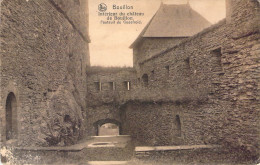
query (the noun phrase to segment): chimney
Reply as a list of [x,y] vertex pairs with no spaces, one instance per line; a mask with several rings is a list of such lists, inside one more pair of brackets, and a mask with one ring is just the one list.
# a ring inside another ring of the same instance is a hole
[[231,23],[232,19],[232,1],[234,0],[226,0],[226,17],[227,23]]

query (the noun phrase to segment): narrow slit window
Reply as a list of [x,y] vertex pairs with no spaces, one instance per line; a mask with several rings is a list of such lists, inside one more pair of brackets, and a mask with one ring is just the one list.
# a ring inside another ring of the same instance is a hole
[[142,77],[142,79],[144,87],[147,87],[148,85],[148,75],[146,74],[145,73]]
[[176,135],[177,137],[181,137],[181,125],[180,116],[178,115],[176,115]]
[[185,65],[187,69],[190,69],[191,67],[190,62],[190,58],[189,57],[184,60],[185,61]]
[[221,48],[217,48],[217,49],[211,51],[211,56],[212,70],[213,72],[217,72],[222,71],[222,64],[221,59],[222,57]]
[[81,77],[83,74],[83,68],[82,70],[83,64],[82,63],[82,59],[80,59],[81,71]]
[[166,71],[166,75],[169,76],[170,70],[170,66],[168,65],[166,66],[165,67]]
[[131,85],[130,81],[124,81],[124,88],[129,91],[131,87]]

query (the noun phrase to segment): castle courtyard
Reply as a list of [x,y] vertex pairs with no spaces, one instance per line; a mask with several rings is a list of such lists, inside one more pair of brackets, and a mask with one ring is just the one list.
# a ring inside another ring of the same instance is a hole
[[[182,4],[168,4],[162,2],[155,13],[129,46],[132,52],[133,65],[128,67],[92,66],[90,60],[93,56],[90,51],[91,35],[89,31],[90,22],[90,6],[88,0],[1,0],[1,22],[0,26],[1,42],[0,65],[0,131],[1,163],[6,164],[67,164],[114,165],[118,164],[135,165],[209,164],[259,164],[260,120],[259,92],[260,68],[260,5],[258,0],[225,0],[226,17],[218,22],[213,24],[195,10],[189,2]],[[128,10],[129,16],[119,16],[106,11],[108,6],[103,3],[95,7],[100,11],[95,14],[102,16],[111,14],[118,21],[126,21],[126,24],[141,24],[142,22],[132,18],[144,16],[144,14],[130,11],[135,8],[130,5],[116,6],[114,10]],[[110,49],[115,49],[121,46],[116,44]]]

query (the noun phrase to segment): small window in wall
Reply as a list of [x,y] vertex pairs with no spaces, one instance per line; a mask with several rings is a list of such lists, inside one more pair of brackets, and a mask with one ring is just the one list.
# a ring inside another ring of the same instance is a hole
[[186,68],[189,69],[191,68],[190,63],[190,58],[188,57],[184,60]]
[[64,120],[65,123],[69,123],[72,122],[72,121],[69,115],[65,115]]
[[211,57],[212,71],[217,72],[222,71],[222,67],[221,60],[222,57],[221,48],[217,48],[219,49],[216,49],[212,51],[211,52]]
[[154,75],[155,71],[153,70],[152,69],[151,74]]
[[124,81],[124,88],[129,91],[131,87],[131,85],[130,81]]
[[142,77],[143,84],[146,88],[148,85],[148,75],[146,74],[145,73]]
[[81,77],[83,73],[83,71],[82,66],[83,68],[82,59],[80,59],[81,71]]
[[166,66],[165,67],[166,71],[166,75],[169,76],[170,70],[170,66],[168,65]]
[[95,88],[97,91],[101,91],[102,89],[102,83],[100,82],[94,82],[95,86]]
[[176,124],[176,135],[177,137],[181,137],[181,125],[180,116],[178,115],[176,115],[176,120],[175,118]]
[[115,90],[116,89],[115,82],[109,82],[109,86],[110,90]]

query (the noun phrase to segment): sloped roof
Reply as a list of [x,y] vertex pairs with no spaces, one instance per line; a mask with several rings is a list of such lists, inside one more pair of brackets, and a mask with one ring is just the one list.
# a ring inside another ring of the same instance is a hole
[[161,4],[161,5],[157,12],[156,13],[149,22],[135,41],[129,48],[133,48],[143,37],[188,37],[193,35],[201,31],[207,27],[211,25],[207,20],[198,13],[191,8],[189,4],[180,5],[166,4]]

